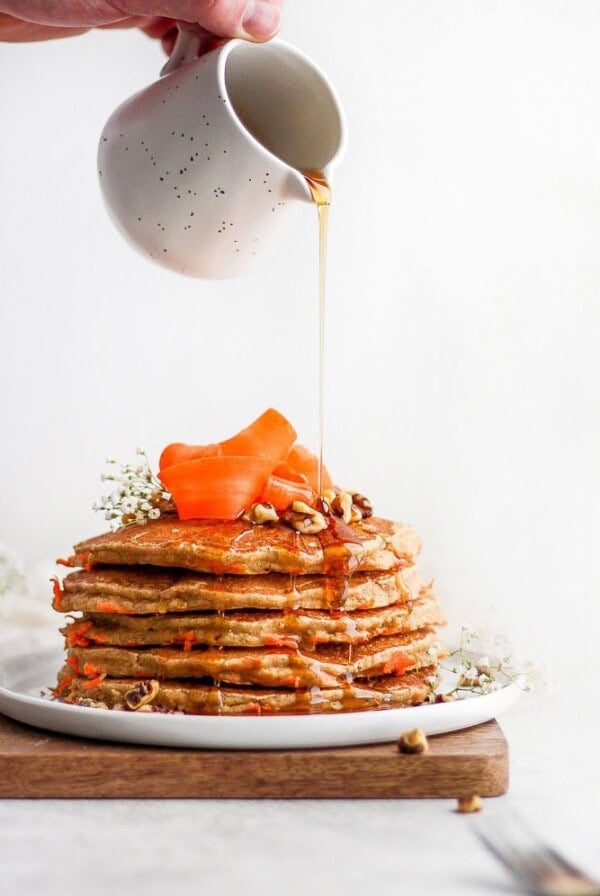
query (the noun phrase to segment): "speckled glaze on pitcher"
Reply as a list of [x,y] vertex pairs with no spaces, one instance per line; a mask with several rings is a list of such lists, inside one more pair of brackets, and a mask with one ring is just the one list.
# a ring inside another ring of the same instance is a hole
[[161,79],[128,99],[110,117],[99,140],[98,169],[103,195],[113,220],[126,239],[148,257],[177,272],[196,277],[223,278],[242,274],[283,234],[294,211],[313,200],[301,171],[322,170],[329,178],[345,147],[345,126],[342,110],[332,87],[316,65],[301,52],[280,40],[258,45],[235,39],[197,59],[195,33],[182,31]]

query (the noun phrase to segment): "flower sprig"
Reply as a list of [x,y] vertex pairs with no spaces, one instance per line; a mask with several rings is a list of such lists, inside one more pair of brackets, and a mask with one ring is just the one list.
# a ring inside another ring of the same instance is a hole
[[517,683],[524,691],[532,691],[541,680],[543,672],[542,667],[532,662],[520,662],[514,657],[514,652],[506,638],[501,635],[495,635],[486,630],[478,631],[463,625],[458,647],[452,651],[440,665],[447,672],[455,673],[456,683],[454,687],[444,693],[446,697],[460,697],[469,694],[484,695],[500,689],[511,683]]
[[142,448],[137,448],[138,463],[121,463],[111,458],[105,460],[109,470],[101,475],[101,480],[116,483],[113,492],[94,504],[93,509],[97,512],[102,512],[113,530],[123,526],[134,524],[145,524],[150,520],[158,519],[162,513],[173,510],[171,495],[167,492],[152,471],[146,451]]

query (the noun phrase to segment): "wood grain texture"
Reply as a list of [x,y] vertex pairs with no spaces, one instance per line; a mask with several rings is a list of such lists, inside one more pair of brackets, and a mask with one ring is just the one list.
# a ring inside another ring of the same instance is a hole
[[108,743],[62,736],[29,727],[0,716],[0,797],[27,798],[417,798],[429,797],[496,796],[505,792],[508,785],[508,749],[506,739],[495,720],[463,731],[429,738],[430,752],[418,756],[400,754],[395,744],[307,750],[273,751],[234,751],[190,750]]

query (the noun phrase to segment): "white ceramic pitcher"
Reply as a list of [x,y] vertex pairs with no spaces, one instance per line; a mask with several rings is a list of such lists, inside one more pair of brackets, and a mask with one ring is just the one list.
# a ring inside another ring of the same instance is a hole
[[250,267],[284,230],[293,210],[313,200],[301,171],[322,170],[329,179],[345,148],[345,119],[334,90],[320,69],[301,51],[278,39],[259,45],[235,39],[197,59],[197,33],[182,31],[161,79],[126,100],[110,117],[100,138],[98,168],[103,195],[114,222],[128,241],[149,257],[175,271],[197,277],[220,278],[236,276]]

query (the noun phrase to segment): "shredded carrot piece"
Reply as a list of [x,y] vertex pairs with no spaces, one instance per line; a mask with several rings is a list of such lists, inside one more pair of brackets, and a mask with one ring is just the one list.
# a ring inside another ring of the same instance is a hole
[[262,710],[260,704],[256,702],[253,702],[248,704],[244,712],[248,714],[260,715]]
[[90,558],[89,553],[82,553],[73,558],[73,559],[78,565],[82,565],[86,571],[90,572],[93,568],[93,564]]
[[61,697],[67,689],[72,683],[76,675],[71,675],[73,676],[68,676],[62,679],[60,683],[52,691],[53,697]]
[[57,576],[53,576],[50,580],[53,584],[53,595],[54,599],[53,604],[55,610],[60,611],[62,607],[63,592],[61,588],[60,582]]
[[66,663],[73,668],[76,673],[79,673],[79,666],[77,658],[73,656],[69,656],[66,660]]
[[231,563],[226,565],[222,565],[223,570],[222,574],[241,575],[245,573],[247,567],[243,564]]
[[86,622],[77,622],[67,627],[66,642],[68,646],[88,647],[92,639],[85,636],[93,626],[93,624],[90,620]]
[[289,649],[296,651],[298,648],[298,643],[293,638],[284,636],[266,636],[264,639],[264,645],[269,647]]
[[72,647],[87,647],[90,645],[91,641],[78,632],[69,632],[66,637],[66,642],[67,646]]
[[99,669],[93,664],[89,662],[84,663],[83,671],[84,675],[89,678],[94,678],[101,674]]
[[82,688],[86,689],[90,689],[100,684],[106,677],[106,673],[102,673],[95,678],[83,683]]
[[125,609],[121,606],[117,604],[110,602],[99,602],[96,607],[96,611],[100,613],[115,614],[127,614],[127,609]]
[[66,558],[56,558],[56,564],[71,568],[75,565],[76,558],[73,556]]
[[179,636],[177,640],[183,642],[183,648],[184,652],[191,652],[193,645],[197,639],[195,633],[192,631],[186,633],[181,636]]
[[384,666],[383,671],[384,674],[392,674],[400,675],[410,667],[414,665],[414,659],[406,654],[401,653],[391,658]]

